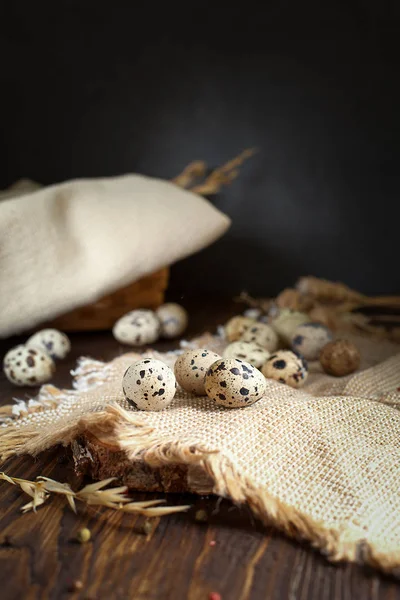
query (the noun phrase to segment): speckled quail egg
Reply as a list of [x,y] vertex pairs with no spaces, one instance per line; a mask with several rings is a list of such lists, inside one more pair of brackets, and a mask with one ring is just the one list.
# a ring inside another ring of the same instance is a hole
[[250,342],[256,343],[264,348],[270,352],[272,352],[276,350],[278,346],[278,337],[276,333],[273,328],[269,325],[264,323],[255,323],[245,331],[242,335],[240,339],[241,341]]
[[261,372],[266,378],[270,378],[295,388],[301,387],[306,381],[308,374],[308,369],[306,361],[299,355],[289,350],[280,350],[271,356],[263,366]]
[[251,326],[256,322],[254,319],[239,315],[232,318],[225,324],[224,329],[225,336],[227,340],[231,342],[240,339],[243,333]]
[[161,361],[151,358],[146,358],[132,364],[125,372],[122,383],[123,392],[128,402],[134,407],[140,410],[151,411],[159,411],[169,406],[174,397],[176,389],[176,382],[174,374],[170,368]]
[[50,380],[55,371],[55,364],[49,355],[37,348],[29,348],[23,345],[20,345],[8,351],[3,360],[3,370],[8,380],[12,383],[19,386],[37,386]]
[[254,367],[250,364],[239,359],[235,359],[221,358],[211,365],[207,372],[205,380],[205,387],[208,397],[213,400],[216,404],[229,408],[237,408],[249,406],[261,399],[265,391],[266,386],[264,376]]
[[269,351],[254,342],[247,342],[239,340],[228,345],[223,352],[223,357],[228,358],[237,358],[249,363],[259,370],[269,357],[270,353]]
[[122,343],[133,346],[139,346],[153,343],[158,339],[160,330],[160,323],[157,317],[153,311],[146,309],[140,309],[131,311],[120,318],[115,324],[112,331],[115,338]]
[[317,360],[322,349],[325,345],[333,339],[331,331],[323,324],[315,322],[308,323],[305,323],[297,327],[292,337],[291,344],[292,349],[298,352],[306,359],[312,361]]
[[161,328],[160,333],[161,337],[168,338],[168,339],[178,337],[184,332],[187,327],[188,321],[188,313],[181,305],[174,303],[166,303],[158,308],[156,311],[156,315],[159,319]]
[[174,370],[176,379],[180,386],[185,390],[196,395],[202,396],[206,395],[205,388],[205,376],[208,369],[214,362],[221,358],[219,355],[207,349],[188,349],[181,355],[177,359],[175,363]]
[[271,326],[286,345],[290,346],[292,336],[297,327],[312,320],[310,318],[307,314],[289,309],[279,309],[270,322]]
[[64,359],[70,351],[71,347],[70,341],[66,334],[56,329],[44,329],[37,332],[30,337],[25,344],[27,347],[38,348],[47,353],[53,360]]

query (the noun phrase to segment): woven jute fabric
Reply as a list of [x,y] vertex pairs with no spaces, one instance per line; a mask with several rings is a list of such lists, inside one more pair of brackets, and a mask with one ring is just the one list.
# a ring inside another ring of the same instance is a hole
[[[306,540],[334,561],[346,560],[369,564],[396,575],[400,572],[400,347],[388,342],[378,342],[365,338],[354,338],[361,351],[362,363],[359,372],[343,378],[334,378],[322,373],[317,365],[311,364],[308,383],[299,391],[268,379],[265,396],[253,406],[234,410],[217,407],[206,397],[193,397],[179,389],[171,407],[161,412],[141,412],[130,408],[123,397],[121,382],[124,371],[140,355],[132,353],[124,354],[107,364],[87,358],[81,359],[75,372],[74,390],[60,390],[50,385],[44,386],[35,401],[17,403],[10,414],[4,412],[0,438],[0,453],[3,459],[21,453],[35,454],[56,444],[68,444],[85,431],[103,432],[132,459],[140,458],[153,466],[168,464],[197,464],[213,482],[215,493],[239,503],[246,503],[259,518],[298,539]],[[194,347],[207,347],[221,353],[225,342],[217,337],[207,335],[190,343]],[[177,357],[175,353],[162,354],[148,350],[144,356],[155,356],[172,366]]]

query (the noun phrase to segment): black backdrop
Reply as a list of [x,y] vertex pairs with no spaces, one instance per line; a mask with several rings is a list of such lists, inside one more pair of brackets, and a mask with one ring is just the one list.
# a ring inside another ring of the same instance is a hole
[[5,186],[23,175],[47,184],[78,176],[107,176],[132,171],[169,178],[177,174],[187,162],[200,157],[215,166],[251,145],[261,150],[246,166],[237,182],[214,201],[234,219],[230,233],[209,249],[174,266],[171,290],[177,294],[205,292],[234,294],[244,288],[255,294],[271,294],[290,284],[302,273],[342,280],[367,293],[400,293],[399,245],[400,166],[399,14],[398,1],[333,1],[289,0],[241,3],[237,5],[207,2],[178,4],[124,1],[4,1],[0,16],[1,46],[1,186]]

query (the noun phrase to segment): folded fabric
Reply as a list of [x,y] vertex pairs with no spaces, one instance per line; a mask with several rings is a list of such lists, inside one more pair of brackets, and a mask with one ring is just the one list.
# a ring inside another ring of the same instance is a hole
[[205,199],[170,182],[138,175],[126,175],[113,178],[75,180],[43,188],[28,180],[23,180],[0,194],[0,338],[24,331],[73,309],[91,303],[123,286],[206,247],[220,237],[230,225],[230,219]]

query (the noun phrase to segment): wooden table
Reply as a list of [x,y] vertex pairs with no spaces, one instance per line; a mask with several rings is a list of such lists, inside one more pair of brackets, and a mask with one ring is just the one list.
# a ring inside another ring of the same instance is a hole
[[[79,515],[73,514],[62,501],[54,498],[34,513],[22,515],[18,510],[28,499],[18,489],[6,483],[0,483],[0,550],[1,598],[5,600],[20,599],[32,600],[61,599],[110,600],[115,599],[208,600],[210,592],[218,592],[224,600],[400,600],[400,587],[396,581],[354,565],[332,565],[315,551],[285,538],[272,529],[267,529],[255,521],[249,511],[213,497],[170,496],[167,503],[192,504],[190,512],[161,518],[150,536],[146,537],[140,531],[143,518],[114,512],[80,508]],[[73,484],[75,479],[68,449],[58,448],[42,454],[35,460],[29,457],[20,457],[7,461],[2,468],[10,475],[31,479],[40,474]],[[91,355],[98,359],[109,360],[124,350],[108,332],[71,336],[73,350],[66,361],[59,364],[54,383],[61,386],[70,386],[70,371],[79,355]],[[189,336],[195,335],[207,328],[211,330],[237,311],[238,307],[228,302],[193,310]],[[34,395],[35,390],[15,389],[1,374],[0,401],[8,404],[13,396]],[[74,542],[76,531],[87,526],[92,532],[92,540],[84,546]],[[210,516],[207,524],[195,522],[194,514],[202,507]],[[24,339],[16,338],[0,343],[1,358],[10,347]],[[147,495],[136,493],[134,499],[143,499]],[[159,349],[165,349],[172,344],[158,344]]]

